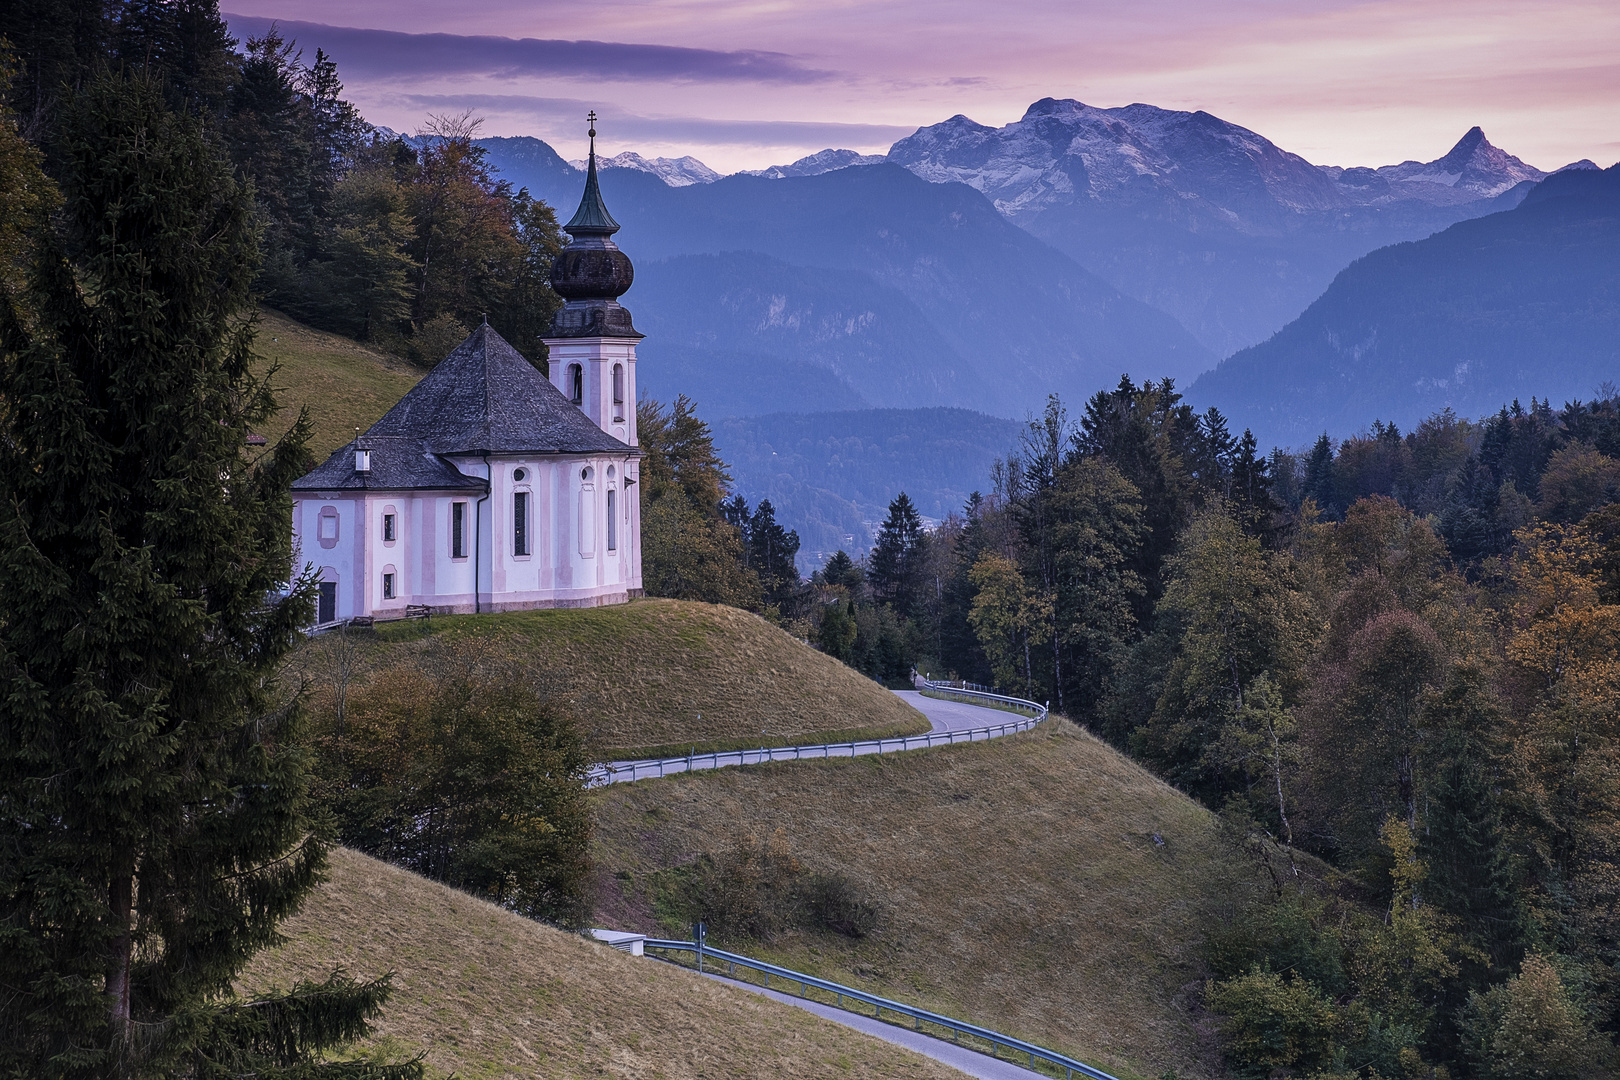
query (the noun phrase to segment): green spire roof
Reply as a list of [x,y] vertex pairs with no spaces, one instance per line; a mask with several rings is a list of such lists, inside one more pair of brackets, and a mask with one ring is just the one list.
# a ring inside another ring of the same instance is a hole
[[[589,131],[591,139],[586,184],[581,202],[574,216],[563,228],[573,236],[592,235],[609,236],[618,231],[621,227],[608,212],[599,189],[594,148],[594,121]],[[596,116],[591,113],[592,122]]]

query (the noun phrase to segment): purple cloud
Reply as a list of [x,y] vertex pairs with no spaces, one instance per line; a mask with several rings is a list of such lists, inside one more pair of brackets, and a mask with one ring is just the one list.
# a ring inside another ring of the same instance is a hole
[[583,40],[575,41],[405,32],[332,26],[224,13],[232,33],[242,38],[261,35],[274,23],[285,38],[295,39],[309,51],[319,46],[336,59],[345,76],[380,78],[418,78],[450,75],[541,76],[633,81],[759,82],[785,84],[818,83],[834,78],[834,73],[805,67],[789,54],[755,50],[721,51],[696,48]]
[[632,139],[667,140],[689,140],[696,143],[770,147],[814,142],[837,146],[887,144],[911,134],[917,129],[911,126],[826,122],[728,120],[688,116],[641,116],[585,99],[476,94],[389,94],[390,103],[397,102],[425,112],[457,112],[464,110],[528,116],[544,120],[560,116],[568,117],[569,130],[578,127],[578,118],[591,108],[600,112],[599,126],[617,143]]

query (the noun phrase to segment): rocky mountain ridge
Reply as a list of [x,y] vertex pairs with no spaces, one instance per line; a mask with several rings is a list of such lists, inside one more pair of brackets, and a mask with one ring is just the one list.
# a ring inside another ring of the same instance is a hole
[[998,129],[979,124],[960,114],[895,143],[887,158],[934,182],[963,182],[981,191],[1013,220],[1084,196],[1104,202],[1141,200],[1145,189],[1163,189],[1226,211],[1240,228],[1268,209],[1323,210],[1383,204],[1407,198],[1440,206],[1494,197],[1525,181],[1539,181],[1547,174],[1492,145],[1478,126],[1470,129],[1446,155],[1429,162],[1410,161],[1376,168],[1319,167],[1250,130],[1203,112],[1174,111],[1140,103],[1118,108],[1097,108],[1072,99],[1045,98],[1031,105],[1021,119]]

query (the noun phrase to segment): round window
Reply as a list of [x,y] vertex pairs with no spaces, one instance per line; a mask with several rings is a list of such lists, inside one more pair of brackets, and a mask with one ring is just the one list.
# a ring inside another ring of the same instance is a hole
[[584,467],[581,472],[581,479],[587,481],[592,478],[592,469],[589,467]]
[[513,471],[513,480],[520,483],[526,479],[526,470],[522,468],[519,468]]

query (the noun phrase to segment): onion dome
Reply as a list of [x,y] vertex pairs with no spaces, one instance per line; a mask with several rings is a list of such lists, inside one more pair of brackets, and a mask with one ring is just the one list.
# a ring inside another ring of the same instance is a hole
[[572,239],[553,262],[549,280],[551,287],[566,303],[554,318],[548,337],[643,337],[633,327],[630,314],[616,299],[630,288],[634,278],[631,261],[610,238],[621,228],[606,207],[600,191],[594,148],[594,111],[590,116],[590,148],[585,189],[577,212],[563,228]]

